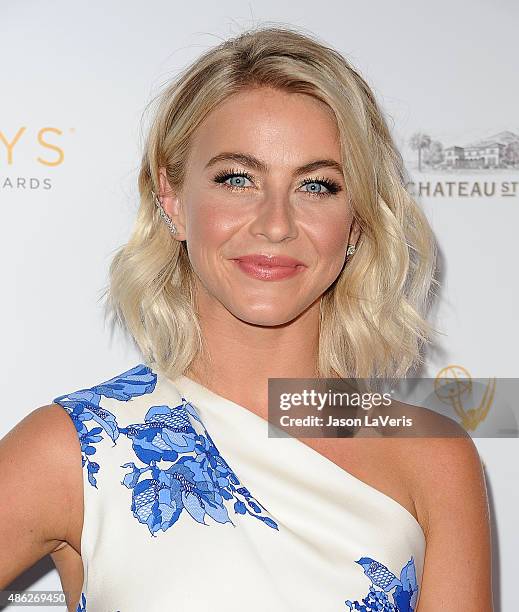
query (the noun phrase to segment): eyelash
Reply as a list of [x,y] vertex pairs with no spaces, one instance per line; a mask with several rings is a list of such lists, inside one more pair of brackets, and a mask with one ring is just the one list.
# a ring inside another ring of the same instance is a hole
[[[327,196],[331,196],[335,195],[342,190],[341,186],[335,181],[322,177],[316,177],[313,179],[306,179],[301,183],[300,187],[313,183],[317,183],[322,185],[328,189],[328,192],[317,192],[313,193],[308,191],[306,193],[319,198]],[[230,185],[226,185],[224,181],[234,177],[244,177],[253,182],[253,177],[247,172],[236,171],[232,169],[228,169],[222,171],[215,175],[214,182],[234,191],[245,189],[245,187],[241,187]]]

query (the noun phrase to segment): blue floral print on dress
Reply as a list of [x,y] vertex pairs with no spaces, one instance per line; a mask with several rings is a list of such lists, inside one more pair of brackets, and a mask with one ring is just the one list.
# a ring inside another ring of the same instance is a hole
[[[119,428],[115,415],[101,406],[102,396],[124,401],[153,392],[158,377],[148,365],[140,364],[133,368],[97,386],[57,397],[53,401],[63,406],[72,418],[80,439],[83,468],[86,464],[90,484],[97,488],[96,474],[101,466],[88,458],[96,452],[95,444],[103,439],[101,432],[105,431],[115,444],[120,434],[132,441],[132,448],[138,460],[144,464],[139,467],[133,462],[124,463],[121,467],[131,469],[120,483],[133,490],[131,510],[139,522],[147,525],[152,537],[159,530],[165,531],[177,521],[184,510],[198,522],[204,524],[207,516],[219,523],[232,523],[225,502],[233,502],[232,506],[236,514],[249,514],[277,531],[279,526],[271,517],[266,515],[267,511],[240,482],[237,476],[221,455],[202,422],[194,406],[183,397],[180,404],[171,409],[168,405],[151,406],[144,417],[144,421]],[[86,423],[93,420],[98,426],[88,429]]]
[[[345,602],[349,609],[364,612],[415,612],[418,595],[418,586],[413,557],[403,567],[398,578],[383,564],[369,557],[363,557],[355,562],[362,566],[365,574],[372,581],[366,597],[362,598],[362,602],[346,600]],[[387,593],[394,589],[392,596],[393,602],[389,600]],[[377,585],[384,590],[376,589]]]
[[[176,522],[184,510],[199,523],[207,524],[205,520],[207,516],[219,523],[232,523],[225,502],[233,501],[234,512],[238,514],[248,514],[262,521],[271,528],[278,529],[277,522],[262,513],[265,509],[240,482],[236,475],[221,455],[203,424],[194,406],[182,398],[182,403],[173,408],[166,406],[154,406],[149,409],[143,423],[134,424],[119,430],[131,439],[136,456],[146,465],[138,468],[132,461],[121,466],[133,470],[125,475],[122,483],[133,490],[131,509],[138,521],[147,524],[152,536],[160,529],[164,531]],[[196,431],[192,423],[198,423],[201,433]],[[144,474],[149,476],[142,479]]]
[[[90,456],[94,455],[96,451],[94,444],[99,442],[104,438],[100,434],[104,430],[115,444],[119,435],[119,431],[115,416],[100,405],[102,396],[120,401],[127,401],[137,396],[152,392],[155,388],[157,377],[145,364],[139,364],[130,370],[94,387],[80,390],[54,398],[53,402],[61,405],[70,415],[78,433],[81,449],[83,467],[87,466],[89,484],[97,488],[96,474],[100,468],[99,464],[90,460]],[[93,420],[98,426],[89,429],[85,423]]]
[[76,612],[87,612],[86,605],[86,597],[84,593],[82,591],[80,601],[76,609]]

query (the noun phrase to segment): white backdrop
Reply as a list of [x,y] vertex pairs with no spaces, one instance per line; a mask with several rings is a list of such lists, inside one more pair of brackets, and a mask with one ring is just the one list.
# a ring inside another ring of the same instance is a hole
[[[138,362],[140,357],[121,335],[111,336],[98,299],[105,284],[111,256],[129,235],[137,209],[136,182],[141,147],[140,122],[144,107],[163,83],[207,48],[249,26],[265,21],[290,23],[308,29],[346,55],[370,83],[387,116],[421,202],[438,236],[443,264],[443,290],[436,321],[445,334],[440,347],[428,355],[427,375],[434,378],[445,366],[460,365],[473,377],[519,377],[516,349],[518,341],[517,229],[519,225],[519,167],[482,168],[493,156],[501,166],[517,154],[519,139],[517,97],[519,4],[511,0],[410,1],[330,2],[229,1],[211,2],[124,1],[73,3],[61,1],[3,2],[0,11],[0,46],[3,90],[0,99],[0,172],[3,347],[0,382],[4,406],[0,426],[2,436],[25,415],[58,395],[83,386],[85,381],[102,380]],[[486,468],[493,519],[495,611],[515,612],[519,607],[516,516],[519,502],[519,440],[475,439]],[[59,577],[51,562],[43,561],[19,578],[11,588],[60,589]],[[411,142],[429,146],[421,150],[421,168]],[[446,160],[456,158],[462,167],[452,170],[445,166]]]

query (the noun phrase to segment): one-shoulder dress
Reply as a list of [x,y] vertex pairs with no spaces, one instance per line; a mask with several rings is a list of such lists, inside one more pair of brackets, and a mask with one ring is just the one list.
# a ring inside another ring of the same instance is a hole
[[84,517],[80,548],[85,576],[76,612],[342,612],[353,611],[414,612],[418,605],[426,544],[423,529],[411,513],[391,497],[360,480],[295,437],[268,437],[268,421],[184,375],[172,380],[152,366],[141,363],[104,382],[54,398],[53,402],[63,406],[75,425],[80,442],[83,473]]

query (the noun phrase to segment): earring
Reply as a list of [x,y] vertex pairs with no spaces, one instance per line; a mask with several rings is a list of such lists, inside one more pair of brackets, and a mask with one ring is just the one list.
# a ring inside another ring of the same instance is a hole
[[349,244],[347,250],[346,255],[349,256],[353,255],[355,253],[356,249],[355,245],[351,244]]
[[160,215],[165,222],[172,234],[177,234],[177,229],[175,225],[171,219],[164,210],[157,196],[152,189],[151,193],[154,199],[156,205],[159,210]]

